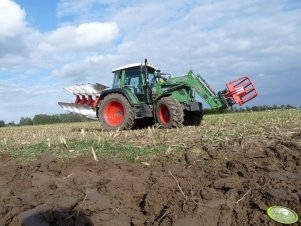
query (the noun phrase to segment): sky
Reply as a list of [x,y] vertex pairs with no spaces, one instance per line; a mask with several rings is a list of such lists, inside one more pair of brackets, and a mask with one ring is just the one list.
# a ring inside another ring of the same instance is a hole
[[242,1],[232,0],[154,0],[150,1],[142,0],[50,0],[46,1],[34,0],[0,0],[0,120],[18,123],[21,117],[32,117],[36,114],[46,114],[65,113],[56,102],[63,101],[73,101],[74,97],[62,89],[73,84],[98,83],[112,85],[112,69],[127,64],[141,62],[146,58],[164,72],[170,73],[174,76],[184,75],[190,69],[202,75],[215,91],[223,90],[226,83],[242,75],[247,75],[254,81],[260,95],[248,105],[290,104],[301,107],[301,0],[246,0]]

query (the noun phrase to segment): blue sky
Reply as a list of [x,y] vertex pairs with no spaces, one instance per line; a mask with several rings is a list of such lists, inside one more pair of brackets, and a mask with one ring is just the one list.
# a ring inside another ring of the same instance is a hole
[[31,0],[0,0],[0,97],[2,101],[0,109],[0,120],[19,122],[21,116],[31,117],[40,113],[52,114],[65,112],[57,105],[57,101],[73,101],[72,95],[63,91],[63,87],[76,84],[97,82],[110,85],[112,78],[111,69],[129,63],[140,62],[147,58],[163,71],[175,75],[183,75],[190,69],[203,75],[214,90],[222,90],[227,82],[241,75],[249,75],[259,89],[259,96],[249,105],[278,104],[292,104],[301,107],[301,60],[301,0],[280,0],[276,1],[248,0],[243,1],[231,0],[208,1],[202,0],[189,0],[146,1],[128,0],[124,1],[110,0],[51,0],[47,1]]

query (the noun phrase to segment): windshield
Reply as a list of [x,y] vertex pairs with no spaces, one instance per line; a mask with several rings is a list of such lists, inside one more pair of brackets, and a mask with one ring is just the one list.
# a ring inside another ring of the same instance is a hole
[[130,86],[135,88],[139,88],[137,87],[142,84],[141,77],[140,68],[138,67],[134,68],[131,68],[126,70],[126,76],[125,85]]

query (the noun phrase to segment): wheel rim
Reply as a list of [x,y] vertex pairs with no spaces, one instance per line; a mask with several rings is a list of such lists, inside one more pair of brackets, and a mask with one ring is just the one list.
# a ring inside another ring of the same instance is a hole
[[107,104],[104,109],[104,118],[107,124],[111,126],[117,126],[121,124],[123,122],[124,118],[124,108],[122,104],[120,102],[116,101],[112,101],[108,103]]
[[170,119],[170,114],[168,108],[165,106],[161,106],[159,110],[159,116],[161,123],[165,125],[169,123]]

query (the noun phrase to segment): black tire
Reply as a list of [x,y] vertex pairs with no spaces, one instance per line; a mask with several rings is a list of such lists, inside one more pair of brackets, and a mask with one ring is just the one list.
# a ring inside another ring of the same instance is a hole
[[99,107],[98,114],[99,116],[99,120],[101,124],[104,129],[109,131],[112,130],[117,130],[118,128],[121,130],[127,130],[132,128],[134,124],[135,118],[135,113],[133,108],[128,101],[123,95],[116,93],[112,93],[104,97],[104,99],[100,102]]
[[199,126],[201,123],[203,116],[203,111],[185,111],[184,114],[184,125],[187,126]]
[[178,102],[174,99],[170,97],[162,97],[158,102],[156,106],[156,118],[160,125],[164,128],[180,127],[183,126],[184,117],[183,106]]

